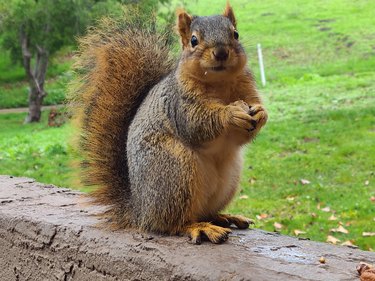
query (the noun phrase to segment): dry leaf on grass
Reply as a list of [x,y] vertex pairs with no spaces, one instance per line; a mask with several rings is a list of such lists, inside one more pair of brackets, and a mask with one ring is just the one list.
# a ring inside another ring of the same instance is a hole
[[239,196],[239,199],[246,199],[250,198],[246,195],[243,195]]
[[341,241],[333,236],[329,235],[328,234],[326,242],[331,243],[336,245],[339,241],[340,242]]
[[303,234],[307,234],[306,233],[305,231],[301,231],[301,230],[296,229],[293,231],[296,236]]
[[346,241],[340,244],[343,246],[356,246],[349,240]]
[[282,229],[283,225],[277,222],[276,223],[275,221],[274,226],[277,231]]
[[249,179],[249,183],[252,185],[255,184],[256,180],[256,179],[257,178],[253,177]]
[[375,236],[375,232],[363,232],[362,235],[364,237],[370,237]]
[[336,218],[333,214],[327,219],[331,221],[337,220],[337,216]]
[[347,234],[350,232],[341,225],[337,228],[330,229],[331,232],[337,232]]
[[306,185],[311,183],[309,180],[305,179],[300,179],[300,183],[303,185]]
[[331,212],[330,207],[327,206],[327,207],[320,209],[325,212],[330,212],[330,210]]
[[267,218],[270,216],[268,214],[262,213],[263,214],[256,215],[256,217],[258,220],[262,220]]
[[367,186],[369,185],[369,180],[366,180],[364,184]]

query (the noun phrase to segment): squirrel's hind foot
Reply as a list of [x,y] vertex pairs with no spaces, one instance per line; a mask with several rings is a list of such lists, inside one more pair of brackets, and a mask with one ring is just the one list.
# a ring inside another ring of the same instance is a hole
[[232,232],[231,231],[230,229],[214,225],[208,222],[197,222],[199,223],[194,223],[188,226],[187,227],[185,231],[189,236],[191,238],[191,242],[194,244],[201,244],[202,240],[207,240],[213,243],[218,244],[225,242],[228,238],[228,234]]

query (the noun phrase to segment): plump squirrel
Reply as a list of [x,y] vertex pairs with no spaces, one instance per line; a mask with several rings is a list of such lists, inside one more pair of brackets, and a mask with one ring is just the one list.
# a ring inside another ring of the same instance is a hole
[[177,63],[173,63],[165,37],[155,32],[130,25],[124,28],[109,20],[104,21],[100,27],[91,30],[80,42],[80,50],[75,68],[77,76],[76,83],[72,88],[73,104],[81,134],[80,148],[84,157],[85,183],[99,187],[92,193],[94,203],[108,206],[104,214],[110,225],[116,228],[130,228],[143,231],[173,235],[187,234],[193,243],[200,244],[203,238],[217,244],[226,241],[232,225],[241,229],[248,228],[251,221],[245,217],[218,213],[231,201],[238,187],[242,165],[241,148],[255,137],[267,120],[267,114],[256,90],[254,81],[247,65],[247,57],[239,41],[239,34],[236,28],[236,20],[231,6],[227,4],[223,15],[202,17],[190,15],[182,10],[177,12],[177,28],[182,44],[182,53]]

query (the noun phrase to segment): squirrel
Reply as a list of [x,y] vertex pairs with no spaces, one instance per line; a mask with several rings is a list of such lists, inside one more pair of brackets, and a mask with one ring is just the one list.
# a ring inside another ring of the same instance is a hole
[[91,29],[85,37],[81,38],[75,70],[77,77],[71,89],[72,102],[80,132],[80,149],[83,156],[84,184],[98,186],[91,194],[93,203],[108,206],[102,215],[107,219],[109,226],[170,235],[188,235],[192,243],[200,244],[204,239],[218,244],[226,241],[233,225],[241,229],[248,228],[252,220],[240,215],[219,214],[235,195],[239,182],[242,165],[241,148],[255,137],[267,120],[267,113],[256,89],[253,77],[247,66],[247,57],[241,44],[232,7],[227,3],[223,14],[211,16],[192,16],[182,9],[178,10],[176,28],[181,41],[182,53],[177,62],[172,59],[170,48],[166,42],[166,35],[138,25],[121,25],[112,20],[105,19],[99,27]]

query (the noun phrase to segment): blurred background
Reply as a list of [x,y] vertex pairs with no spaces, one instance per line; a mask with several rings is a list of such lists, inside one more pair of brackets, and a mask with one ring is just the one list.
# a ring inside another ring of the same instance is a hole
[[[255,219],[256,227],[285,234],[374,251],[375,245],[375,0],[292,0],[288,1],[268,0],[231,0],[237,19],[240,39],[248,54],[249,62],[269,112],[269,122],[254,142],[245,149],[245,164],[240,191],[227,211],[242,214]],[[74,61],[74,54],[77,47],[76,38],[83,34],[103,16],[120,17],[128,6],[139,6],[142,16],[156,15],[161,25],[173,26],[175,8],[183,6],[190,14],[201,15],[219,14],[223,11],[226,1],[201,1],[147,0],[143,1],[119,0],[0,0],[0,174],[30,177],[44,183],[84,190],[79,182],[78,158],[69,140],[76,134],[64,105],[67,86],[74,74],[69,70]],[[263,86],[260,82],[257,43],[262,46],[267,84]],[[176,58],[179,50],[176,37]]]

